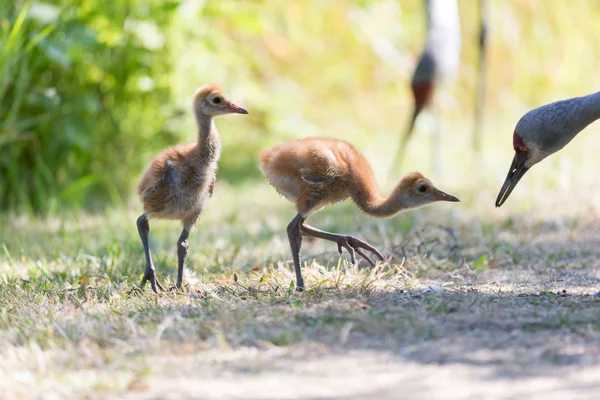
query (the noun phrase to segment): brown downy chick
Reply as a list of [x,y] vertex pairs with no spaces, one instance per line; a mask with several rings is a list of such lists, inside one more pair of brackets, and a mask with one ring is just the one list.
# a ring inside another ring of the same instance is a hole
[[416,172],[409,174],[402,178],[390,195],[384,198],[379,192],[370,165],[361,153],[349,143],[340,140],[323,138],[310,138],[288,142],[262,152],[260,158],[260,165],[270,184],[282,195],[296,204],[298,214],[288,226],[287,230],[295,266],[298,290],[305,289],[300,267],[300,251],[303,235],[337,242],[339,253],[344,247],[350,252],[352,264],[355,262],[355,251],[372,265],[376,265],[365,252],[367,249],[383,261],[383,255],[371,245],[352,236],[335,234],[319,230],[306,224],[305,221],[309,214],[318,210],[326,205],[350,199],[366,214],[376,217],[390,217],[403,210],[418,207],[438,201],[459,202],[457,198],[439,190],[426,178]]
[[226,93],[213,83],[199,87],[194,95],[193,110],[198,127],[198,142],[177,145],[162,152],[153,159],[138,184],[137,191],[143,203],[145,212],[137,220],[138,230],[143,244],[146,261],[145,273],[140,286],[143,287],[148,280],[154,292],[164,289],[157,279],[148,244],[149,225],[148,218],[181,220],[184,229],[177,243],[178,251],[178,270],[176,286],[177,289],[182,287],[184,261],[188,251],[188,235],[204,208],[207,200],[212,196],[218,161],[221,154],[221,145],[219,135],[213,121],[214,117],[231,113],[248,114],[246,110],[232,103]]

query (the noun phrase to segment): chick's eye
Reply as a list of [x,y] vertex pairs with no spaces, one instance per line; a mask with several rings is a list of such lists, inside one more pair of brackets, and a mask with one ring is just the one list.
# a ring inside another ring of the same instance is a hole
[[423,193],[427,191],[427,187],[425,185],[421,185],[417,188],[418,192]]
[[221,98],[217,97],[213,99],[213,103],[216,104],[222,103],[221,102]]

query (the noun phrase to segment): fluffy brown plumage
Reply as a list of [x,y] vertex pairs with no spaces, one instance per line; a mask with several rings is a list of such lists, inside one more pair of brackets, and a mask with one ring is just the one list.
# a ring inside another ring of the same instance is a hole
[[356,205],[366,214],[377,217],[390,217],[402,210],[421,206],[438,201],[460,201],[456,198],[439,190],[426,178],[416,171],[403,177],[388,197],[382,197],[377,187],[370,165],[361,153],[352,145],[344,141],[325,138],[309,138],[289,142],[262,152],[260,156],[261,168],[270,183],[282,195],[296,204],[298,214],[288,227],[288,234],[296,271],[298,289],[302,290],[304,286],[300,268],[300,259],[299,255],[303,234],[337,242],[340,253],[343,246],[350,252],[352,262],[355,262],[355,251],[365,258],[371,265],[375,265],[363,250],[369,250],[383,261],[383,255],[372,246],[354,237],[321,231],[304,223],[309,214],[327,205],[351,198]]
[[137,191],[142,201],[145,212],[138,219],[137,224],[144,248],[146,259],[146,269],[141,284],[142,288],[149,279],[153,290],[163,289],[157,279],[148,246],[149,218],[173,219],[182,221],[183,230],[178,242],[178,275],[176,289],[182,286],[183,265],[188,246],[187,239],[190,231],[196,222],[205,206],[206,202],[212,195],[216,177],[217,166],[221,151],[220,139],[212,117],[231,113],[248,114],[246,110],[232,103],[226,93],[213,83],[201,87],[194,93],[193,110],[198,126],[198,138],[197,143],[181,144],[165,150],[154,158],[138,183]]

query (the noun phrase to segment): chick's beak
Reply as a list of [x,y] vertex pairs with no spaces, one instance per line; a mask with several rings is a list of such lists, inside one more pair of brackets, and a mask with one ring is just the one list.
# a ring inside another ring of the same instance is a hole
[[459,202],[461,201],[456,197],[437,189],[433,192],[433,194],[434,198],[438,201]]
[[519,181],[530,168],[524,165],[529,156],[529,152],[527,151],[517,149],[505,181],[499,193],[495,203],[496,207],[500,207],[507,199]]
[[229,103],[228,106],[229,111],[233,113],[244,114],[249,114],[249,112],[245,109],[233,103]]

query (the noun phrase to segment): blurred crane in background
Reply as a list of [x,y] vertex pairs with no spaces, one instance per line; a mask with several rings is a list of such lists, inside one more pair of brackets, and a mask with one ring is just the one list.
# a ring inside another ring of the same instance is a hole
[[[443,83],[456,75],[460,61],[461,39],[460,21],[457,0],[425,0],[427,28],[427,37],[424,49],[420,57],[412,78],[411,85],[414,103],[413,112],[406,131],[403,136],[392,166],[393,170],[400,167],[408,145],[413,133],[416,120],[426,106],[432,102],[436,90]],[[435,170],[439,170],[440,124],[436,115],[436,121],[432,136],[433,145],[432,152],[432,162]]]
[[478,162],[481,152],[481,139],[483,123],[483,115],[486,93],[486,77],[487,41],[489,32],[488,21],[488,14],[486,0],[479,0],[479,38],[478,76],[477,89],[475,103],[474,128],[473,135],[473,147],[474,155]]

